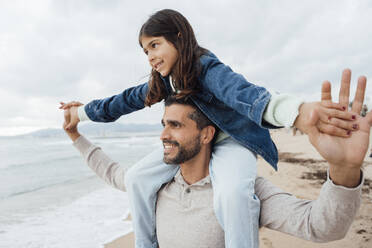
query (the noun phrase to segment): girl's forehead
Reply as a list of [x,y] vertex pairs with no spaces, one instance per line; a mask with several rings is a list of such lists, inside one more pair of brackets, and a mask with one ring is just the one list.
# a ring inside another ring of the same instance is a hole
[[140,41],[143,48],[145,48],[152,42],[156,40],[159,40],[164,39],[163,36],[141,36]]

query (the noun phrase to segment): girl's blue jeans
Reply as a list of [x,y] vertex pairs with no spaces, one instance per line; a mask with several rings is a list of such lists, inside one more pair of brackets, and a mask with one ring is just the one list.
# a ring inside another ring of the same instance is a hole
[[[213,188],[214,198],[213,205],[217,219],[225,233],[225,248],[254,248],[259,247],[258,233],[259,225],[260,202],[254,193],[255,180],[257,172],[256,159],[256,155],[229,137],[215,144],[209,166],[209,170]],[[155,212],[157,193],[162,185],[172,180],[180,166],[165,164],[163,161],[163,147],[147,156],[129,170],[125,177],[125,184],[130,197],[130,204],[136,243],[136,248],[157,248],[158,244],[156,234]]]

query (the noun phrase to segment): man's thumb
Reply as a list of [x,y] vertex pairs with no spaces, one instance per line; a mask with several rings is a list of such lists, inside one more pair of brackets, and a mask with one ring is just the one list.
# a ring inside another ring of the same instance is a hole
[[318,126],[320,119],[318,111],[315,109],[311,111],[309,118],[310,125],[308,131],[308,135],[310,142],[314,145],[315,145],[317,141],[320,134],[317,124]]

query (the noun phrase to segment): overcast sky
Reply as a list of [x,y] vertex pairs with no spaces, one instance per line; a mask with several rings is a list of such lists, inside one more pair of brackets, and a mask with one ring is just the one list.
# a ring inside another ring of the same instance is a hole
[[[371,33],[372,13],[372,1],[296,1],[200,0],[176,1],[172,0],[144,1],[104,0],[54,0],[10,1],[0,0],[0,135],[13,135],[48,127],[62,127],[62,112],[58,109],[59,101],[77,100],[86,103],[93,99],[106,97],[118,93],[147,79],[150,68],[144,55],[138,44],[137,35],[142,24],[153,12],[165,8],[171,8],[180,11],[190,22],[193,27],[200,45],[209,49],[234,70],[244,75],[249,81],[283,93],[290,93],[303,96],[309,100],[317,100],[322,82],[328,78],[336,88],[339,84],[342,69],[351,68],[353,72],[353,81],[354,85],[358,75],[365,74],[369,80],[372,74],[372,37]],[[160,122],[163,106],[158,106],[122,117],[119,121],[123,123],[144,122]],[[366,95],[371,95],[372,87],[368,87]]]

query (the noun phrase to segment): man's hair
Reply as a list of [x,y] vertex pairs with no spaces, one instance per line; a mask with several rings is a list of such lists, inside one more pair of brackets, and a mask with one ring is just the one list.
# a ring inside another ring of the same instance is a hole
[[194,103],[190,98],[191,97],[185,97],[181,98],[174,96],[176,95],[171,95],[166,98],[166,99],[164,103],[165,107],[167,107],[174,104],[178,104],[190,106],[195,110],[187,116],[189,117],[189,118],[195,121],[198,129],[201,130],[205,127],[208,126],[212,126],[216,128],[216,134],[218,129],[217,127],[213,122],[208,119]]

